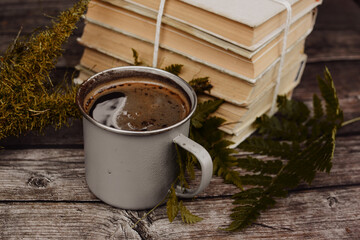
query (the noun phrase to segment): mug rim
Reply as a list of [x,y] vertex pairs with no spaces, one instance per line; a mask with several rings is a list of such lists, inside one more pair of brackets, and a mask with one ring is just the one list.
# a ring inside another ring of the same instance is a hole
[[[78,89],[76,96],[76,102],[84,118],[91,122],[93,124],[105,130],[119,134],[140,136],[157,134],[168,131],[182,125],[189,120],[194,113],[196,109],[197,103],[197,96],[193,88],[184,80],[180,77],[176,75],[161,69],[152,67],[140,66],[122,66],[120,67],[116,67],[104,70],[93,75],[83,82]],[[86,90],[86,84],[90,84],[90,82],[102,75],[108,74],[110,72],[117,72],[119,71],[136,71],[151,74],[157,75],[168,78],[185,92],[188,96],[190,103],[190,110],[186,117],[178,122],[174,124],[167,127],[154,130],[144,131],[138,131],[124,130],[110,127],[102,124],[95,120],[85,111],[80,99],[81,97],[81,92]],[[184,87],[189,88],[184,90]]]

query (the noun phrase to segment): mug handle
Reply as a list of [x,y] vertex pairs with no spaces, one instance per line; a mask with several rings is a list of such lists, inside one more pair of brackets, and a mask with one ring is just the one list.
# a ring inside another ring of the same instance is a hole
[[204,147],[187,137],[182,134],[174,138],[173,142],[177,144],[184,149],[195,155],[199,162],[200,163],[202,172],[200,184],[196,189],[192,189],[182,188],[179,186],[177,186],[175,191],[177,196],[185,198],[191,198],[203,191],[209,184],[212,177],[213,171],[213,165],[211,157]]

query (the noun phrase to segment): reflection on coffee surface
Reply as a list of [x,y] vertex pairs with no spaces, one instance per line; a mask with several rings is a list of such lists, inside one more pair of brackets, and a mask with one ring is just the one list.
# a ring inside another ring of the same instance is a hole
[[168,127],[184,119],[189,113],[189,105],[184,96],[180,92],[175,89],[171,89],[164,85],[146,81],[129,81],[121,82],[116,85],[112,85],[100,91],[88,100],[87,107],[89,115],[94,119],[104,125],[118,129],[134,131],[149,131]]

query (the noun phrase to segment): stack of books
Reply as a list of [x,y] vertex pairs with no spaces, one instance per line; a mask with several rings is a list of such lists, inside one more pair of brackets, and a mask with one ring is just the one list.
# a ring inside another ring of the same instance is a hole
[[[208,95],[199,97],[203,100],[219,98],[226,100],[214,115],[224,118],[227,122],[221,128],[234,143],[233,148],[254,131],[252,124],[257,117],[270,111],[275,93],[290,97],[294,88],[299,84],[306,61],[304,50],[305,40],[312,30],[316,17],[316,9],[322,0],[287,0],[291,5],[291,20],[286,22],[288,12],[284,5],[275,0],[166,0],[161,21],[157,67],[164,68],[172,64],[184,64],[180,77],[187,81],[202,77],[208,77],[213,87]],[[138,53],[139,59],[144,65],[152,66],[158,13],[161,0],[92,0],[85,16],[85,27],[82,35],[77,41],[85,47],[78,69],[80,73],[76,81],[80,83],[95,73],[114,67],[134,64],[133,49]],[[286,52],[282,55],[286,23],[289,24],[286,40]],[[280,79],[279,86],[275,87],[279,75]]]

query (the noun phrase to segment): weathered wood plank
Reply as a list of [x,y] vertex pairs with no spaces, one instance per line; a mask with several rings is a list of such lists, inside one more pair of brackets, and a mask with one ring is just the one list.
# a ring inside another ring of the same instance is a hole
[[78,0],[64,0],[60,1],[52,0],[2,0],[0,3],[1,14],[0,17],[0,33],[2,34],[7,33],[13,35],[14,38],[22,27],[22,32],[25,34],[31,33],[33,30],[46,26],[50,24],[52,18],[57,16],[60,12],[65,10],[71,7]]
[[306,40],[306,45],[305,52],[308,56],[308,62],[318,62],[348,60],[360,60],[360,30],[314,30]]
[[131,229],[132,221],[131,213],[127,213],[127,211],[113,208],[103,204],[79,203],[43,203],[4,203],[0,204],[0,239],[7,239],[66,239],[143,239],[135,230]]
[[313,32],[306,38],[306,47],[305,51],[308,55],[308,62],[330,61],[341,60],[360,60],[360,17],[359,19],[360,11],[359,6],[353,1],[342,1],[340,6],[338,0],[325,0],[319,8],[318,14]]
[[[0,15],[0,56],[6,50],[10,43],[14,41],[14,40],[21,29],[21,35],[28,35],[34,31],[51,25],[52,18],[56,17],[61,12],[71,7],[77,0],[64,0],[60,1],[52,0],[40,0],[42,1],[35,0],[17,0],[13,1],[7,0],[2,0],[0,3],[1,14]],[[61,58],[57,62],[57,67],[72,67],[79,63],[80,58],[82,54],[83,48],[76,42],[76,38],[81,35],[83,27],[83,21],[78,23],[78,27],[68,41],[62,48],[66,50]]]
[[13,136],[0,140],[0,146],[6,149],[27,148],[61,148],[83,148],[83,129],[81,119],[72,121],[70,126],[64,126],[60,129],[55,130],[52,126],[47,127],[42,133],[36,131],[32,131],[26,134],[23,134],[19,137]]
[[341,3],[337,0],[325,0],[321,6],[320,4],[318,16],[316,23],[316,27],[315,30],[350,30],[348,29],[356,30],[360,30],[359,7],[359,0],[355,0],[341,1]]
[[96,239],[242,239],[359,239],[360,231],[358,227],[360,223],[360,203],[358,199],[360,192],[359,185],[342,189],[320,189],[311,191],[291,193],[286,199],[280,199],[275,207],[263,213],[256,223],[242,232],[230,233],[219,229],[226,227],[230,222],[229,216],[232,204],[230,199],[215,198],[196,200],[185,202],[186,206],[194,213],[204,218],[202,222],[192,225],[184,225],[178,217],[172,224],[168,222],[165,206],[160,207],[143,220],[133,230],[131,226],[146,212],[126,211],[110,207],[101,203],[80,203],[26,202],[0,203],[0,235],[3,239],[34,238],[40,239],[55,238]]
[[[91,193],[87,187],[85,179],[84,158],[84,153],[82,149],[26,149],[24,150],[6,150],[0,151],[0,201],[99,201]],[[311,186],[302,185],[298,189],[306,189],[360,184],[360,166],[358,162],[358,157],[360,153],[360,136],[354,136],[352,137],[339,137],[336,143],[336,147],[331,174],[319,173]],[[214,177],[206,191],[198,196],[202,198],[224,196],[231,196],[239,190],[231,185],[224,184],[222,178]]]
[[[229,207],[232,208],[228,201],[223,199],[217,200],[208,200],[208,204],[199,207],[195,201],[186,203],[191,211],[204,217],[204,221],[193,226],[184,226],[177,220],[173,225],[174,232],[169,233],[168,229],[165,225],[166,222],[165,209],[162,208],[163,221],[159,221],[157,216],[155,223],[157,233],[161,233],[164,238],[175,239],[178,233],[188,232],[188,234],[182,235],[186,239],[191,239],[193,229],[199,227],[193,236],[198,236],[202,238],[219,238],[224,237],[227,239],[258,239],[262,238],[267,239],[340,239],[352,239],[360,236],[358,227],[360,219],[353,207],[359,206],[359,201],[355,199],[348,199],[349,196],[358,194],[358,187],[339,190],[320,190],[290,194],[287,199],[281,199],[275,207],[267,212],[264,212],[255,225],[236,235],[224,235],[221,231],[219,232],[218,227],[225,227],[228,223]],[[350,212],[345,212],[347,207]],[[160,211],[155,213],[160,215]]]
[[360,94],[360,77],[359,73],[360,65],[360,61],[342,61],[340,62],[330,62],[310,63],[306,65],[304,73],[301,82],[298,87],[294,91],[294,97],[301,100],[311,100],[313,93],[319,93],[319,90],[317,82],[317,76],[323,77],[323,73],[326,67],[328,68],[333,78],[334,82],[339,98],[347,98],[352,97],[359,98]]
[[0,173],[1,188],[1,200],[40,200],[63,201],[92,201],[97,199],[90,193],[87,187],[85,179],[84,158],[83,150],[73,149],[33,149],[29,150],[20,150],[10,151],[6,150],[0,152],[0,164],[1,168]]

